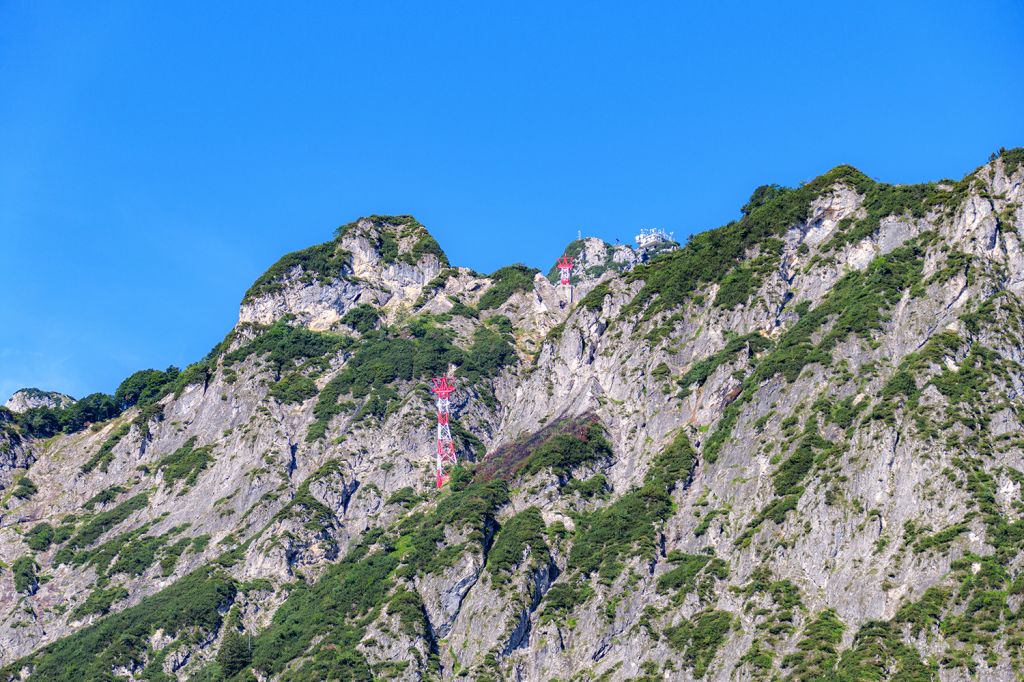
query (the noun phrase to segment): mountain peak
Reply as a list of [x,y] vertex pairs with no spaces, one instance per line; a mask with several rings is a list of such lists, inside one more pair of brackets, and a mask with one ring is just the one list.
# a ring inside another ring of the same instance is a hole
[[42,407],[51,408],[65,408],[76,402],[71,396],[53,391],[47,391],[36,388],[25,388],[15,391],[5,403],[6,408],[15,413],[23,413],[30,409]]
[[449,266],[448,258],[438,243],[425,227],[411,215],[386,216],[382,215],[372,215],[338,227],[335,232],[335,239],[343,245],[349,240],[362,238],[370,242],[382,262],[387,263],[402,261],[414,266],[427,256],[435,256],[443,267]]
[[371,215],[336,228],[334,240],[285,255],[260,276],[243,297],[239,323],[269,324],[286,315],[294,316],[300,323],[316,329],[327,329],[340,320],[349,310],[362,303],[385,305],[392,301],[412,301],[418,297],[424,285],[448,265],[447,256],[424,226],[411,216],[389,216]]

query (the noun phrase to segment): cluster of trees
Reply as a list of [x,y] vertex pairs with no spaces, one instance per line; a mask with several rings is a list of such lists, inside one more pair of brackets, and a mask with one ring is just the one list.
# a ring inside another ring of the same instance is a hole
[[135,372],[121,383],[113,395],[102,393],[93,393],[66,407],[36,407],[15,416],[15,420],[23,432],[33,437],[44,438],[60,433],[71,433],[81,430],[90,424],[107,420],[118,416],[125,410],[136,405],[144,406],[157,401],[169,392],[178,378],[180,371],[177,367],[172,366],[163,371],[148,369]]

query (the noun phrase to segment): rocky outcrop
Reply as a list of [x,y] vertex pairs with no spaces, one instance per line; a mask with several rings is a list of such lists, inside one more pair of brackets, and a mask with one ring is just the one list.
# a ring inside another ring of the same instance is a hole
[[310,329],[329,330],[336,326],[348,312],[359,303],[370,304],[389,310],[411,305],[421,294],[425,285],[440,273],[448,261],[432,238],[418,222],[408,216],[382,217],[374,216],[339,228],[336,239],[312,249],[287,256],[270,270],[246,297],[240,309],[239,324],[268,325],[287,315]]
[[17,413],[23,413],[30,409],[37,408],[66,408],[75,402],[74,398],[65,394],[51,391],[45,391],[35,388],[25,388],[17,391],[8,399],[4,406],[12,412]]

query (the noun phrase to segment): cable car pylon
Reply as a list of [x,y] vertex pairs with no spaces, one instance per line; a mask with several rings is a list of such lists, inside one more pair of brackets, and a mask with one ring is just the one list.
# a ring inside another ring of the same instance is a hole
[[436,377],[431,380],[432,392],[436,394],[437,418],[437,430],[436,483],[439,490],[450,480],[450,470],[457,462],[454,445],[450,430],[450,396],[456,390],[454,380],[446,376]]

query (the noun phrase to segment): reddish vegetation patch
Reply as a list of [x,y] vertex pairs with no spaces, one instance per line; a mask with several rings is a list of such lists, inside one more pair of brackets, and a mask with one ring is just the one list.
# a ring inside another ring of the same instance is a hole
[[540,446],[553,437],[562,434],[571,435],[586,443],[588,436],[588,431],[592,425],[600,421],[594,413],[588,413],[577,417],[557,420],[528,436],[522,437],[511,443],[503,445],[493,451],[486,454],[477,467],[476,478],[485,481],[497,479],[509,480],[516,476],[531,454]]

